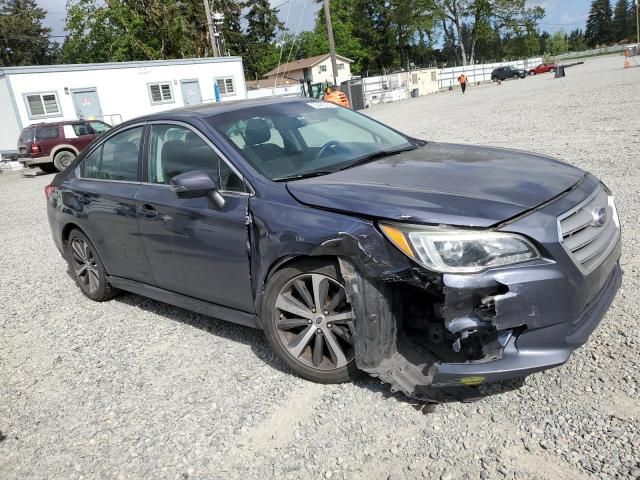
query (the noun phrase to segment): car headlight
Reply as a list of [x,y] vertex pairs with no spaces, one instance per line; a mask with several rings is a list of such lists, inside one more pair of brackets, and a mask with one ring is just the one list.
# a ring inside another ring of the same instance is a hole
[[518,235],[500,232],[461,230],[423,226],[380,223],[380,228],[390,241],[406,255],[430,270],[446,273],[475,273],[491,268],[525,262],[539,258],[540,254],[534,245],[525,238]]

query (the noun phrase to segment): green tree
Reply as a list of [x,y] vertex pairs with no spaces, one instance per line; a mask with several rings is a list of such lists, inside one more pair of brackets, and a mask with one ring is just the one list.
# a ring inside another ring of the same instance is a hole
[[627,17],[627,38],[633,41],[637,39],[638,32],[637,19],[637,8],[634,1],[632,0],[629,3],[629,9]]
[[[476,55],[476,49],[479,43],[495,38],[495,29],[504,34],[522,35],[522,32],[533,31],[544,14],[544,9],[540,7],[527,7],[524,0],[436,0],[436,5],[440,14],[451,27],[449,31],[455,35],[455,41],[460,51],[460,56],[463,64],[475,63]],[[468,36],[463,35],[465,27],[469,32]]]
[[612,34],[612,41],[620,41],[628,38],[630,33],[628,27],[629,23],[628,19],[629,9],[629,2],[626,0],[617,0],[613,13],[613,17],[611,26]]
[[545,55],[553,57],[568,52],[569,46],[566,35],[564,31],[558,31],[553,34],[546,42],[546,48]]
[[57,44],[51,43],[49,37],[51,29],[43,27],[42,22],[46,15],[46,11],[38,7],[35,0],[0,0],[0,65],[6,66],[50,64],[54,59]]
[[246,43],[241,26],[242,11],[244,7],[244,2],[237,0],[216,0],[214,4],[214,11],[224,14],[224,19],[222,24],[221,31],[223,42],[223,54],[242,55],[246,49]]
[[567,40],[570,51],[577,52],[587,50],[588,47],[582,29],[576,29],[569,33]]
[[201,2],[193,1],[176,2],[172,0],[133,0],[129,1],[109,0],[105,3],[98,0],[70,0],[67,11],[66,28],[68,36],[62,48],[61,54],[63,61],[72,63],[185,58],[204,56],[211,51],[204,22],[204,7]]
[[280,58],[280,52],[284,50],[284,45],[280,49],[274,42],[284,26],[278,18],[278,10],[271,7],[269,0],[255,0],[250,3],[249,9],[245,16],[247,23],[246,40],[244,60],[245,73],[248,78],[260,77],[277,65]]
[[608,0],[593,0],[591,6],[586,26],[585,37],[588,45],[592,47],[609,43],[612,38],[612,15],[611,6]]

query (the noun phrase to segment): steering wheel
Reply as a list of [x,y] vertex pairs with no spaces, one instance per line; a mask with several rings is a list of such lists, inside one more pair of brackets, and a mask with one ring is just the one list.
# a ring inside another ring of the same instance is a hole
[[337,147],[343,149],[341,150],[346,150],[346,148],[341,142],[334,140],[333,140],[324,144],[320,149],[317,154],[315,158],[319,159],[327,155],[327,154],[334,153],[329,150],[336,148]]

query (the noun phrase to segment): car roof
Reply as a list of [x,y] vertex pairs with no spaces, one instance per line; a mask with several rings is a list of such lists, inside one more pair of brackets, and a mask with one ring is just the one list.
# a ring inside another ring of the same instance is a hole
[[[94,120],[83,120],[75,119],[77,120],[70,120],[54,122],[40,122],[31,124],[24,128],[50,127],[53,127],[63,125],[69,125],[81,123],[88,121],[94,121]],[[101,120],[95,120],[96,122]]]
[[128,121],[125,123],[158,120],[165,120],[196,115],[205,118],[225,113],[247,109],[260,106],[287,103],[303,103],[318,102],[318,100],[305,97],[286,97],[288,98],[267,97],[267,98],[243,100],[236,100],[221,102],[201,104],[173,109],[140,117]]

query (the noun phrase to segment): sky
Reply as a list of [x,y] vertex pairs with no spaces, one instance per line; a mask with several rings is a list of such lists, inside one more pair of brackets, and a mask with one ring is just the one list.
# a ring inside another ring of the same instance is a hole
[[[542,30],[553,32],[563,29],[567,31],[577,28],[584,28],[591,2],[587,0],[527,0],[527,5],[531,6],[540,5],[546,9],[546,15],[540,26]],[[275,7],[279,6],[279,16],[282,22],[286,22],[289,30],[293,32],[313,29],[315,13],[319,7],[314,0],[271,0],[271,4]],[[66,4],[67,0],[38,0],[39,5],[49,12],[45,21],[46,26],[52,28],[52,36],[63,36]],[[215,11],[215,0],[213,2]]]

